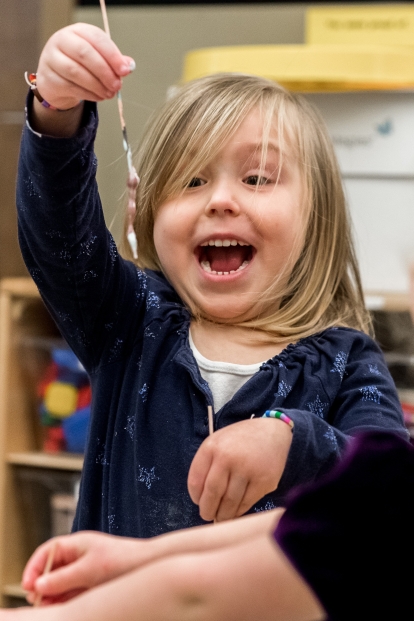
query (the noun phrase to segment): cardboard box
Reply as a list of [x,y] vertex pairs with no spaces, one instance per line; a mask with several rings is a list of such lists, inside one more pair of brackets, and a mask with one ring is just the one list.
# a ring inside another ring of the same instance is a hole
[[359,6],[330,6],[309,8],[306,13],[306,20],[305,35],[307,44],[338,44],[355,45],[414,46],[414,6],[391,4],[385,5]]

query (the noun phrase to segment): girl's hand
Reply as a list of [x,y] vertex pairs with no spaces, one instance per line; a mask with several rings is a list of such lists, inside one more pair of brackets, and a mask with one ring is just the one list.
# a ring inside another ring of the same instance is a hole
[[[133,540],[90,531],[84,531],[79,533],[55,538],[48,541],[42,545],[35,551],[25,567],[22,580],[22,587],[28,592],[27,599],[29,603],[33,603],[39,593],[42,597],[42,605],[67,601],[80,593],[132,570],[148,560],[144,558],[145,540]],[[55,545],[53,564],[49,574],[43,575],[50,548]]]
[[98,102],[103,100],[112,98],[121,87],[121,78],[129,74],[134,66],[134,61],[128,56],[122,55],[117,46],[104,31],[93,25],[78,23],[64,28],[53,34],[46,44],[41,54],[37,71],[37,86],[40,94],[49,103],[59,109],[68,109],[74,107],[82,100],[86,100]]
[[199,505],[200,515],[206,521],[219,521],[231,519],[242,515],[264,496],[277,488],[285,466],[292,439],[292,431],[285,422],[275,419],[260,418],[238,422],[219,430],[207,438],[202,444],[196,454],[191,465],[188,477],[188,488],[192,501]]

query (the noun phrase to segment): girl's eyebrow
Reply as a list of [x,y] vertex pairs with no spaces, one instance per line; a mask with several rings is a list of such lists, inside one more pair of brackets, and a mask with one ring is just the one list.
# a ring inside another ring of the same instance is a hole
[[271,142],[264,144],[261,142],[258,143],[254,142],[250,142],[246,143],[240,143],[240,151],[245,151],[254,154],[261,154],[263,151],[276,153],[278,155],[282,153],[282,151],[280,147],[277,143]]
[[[282,151],[278,145],[269,143],[268,145],[264,145],[261,143],[242,144],[238,150],[237,157],[243,164],[250,165],[255,164],[253,165],[266,164],[267,159],[274,161],[281,159]],[[265,157],[263,161],[262,160],[263,149],[265,152]]]

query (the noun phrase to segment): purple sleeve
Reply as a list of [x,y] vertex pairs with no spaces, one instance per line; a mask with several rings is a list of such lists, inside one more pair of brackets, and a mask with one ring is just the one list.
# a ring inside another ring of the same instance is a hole
[[414,447],[399,437],[388,432],[375,431],[362,434],[354,438],[340,463],[325,477],[313,484],[299,488],[288,498],[287,509],[273,535],[284,552],[318,597],[332,621],[348,621],[413,618],[414,614],[410,600],[414,539],[411,532],[414,524]]

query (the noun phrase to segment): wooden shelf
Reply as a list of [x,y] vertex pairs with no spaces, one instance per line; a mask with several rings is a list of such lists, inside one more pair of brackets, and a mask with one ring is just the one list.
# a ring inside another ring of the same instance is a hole
[[6,596],[17,598],[25,599],[26,597],[26,591],[22,588],[20,584],[5,584],[2,588],[2,594]]
[[20,465],[41,468],[46,468],[70,471],[81,471],[83,466],[83,455],[65,453],[51,454],[39,451],[32,451],[30,452],[18,452],[8,453],[6,457],[7,464]]
[[24,599],[25,595],[19,584],[25,564],[36,547],[49,536],[51,512],[50,503],[53,489],[44,484],[44,480],[50,480],[59,489],[73,491],[83,466],[83,455],[64,453],[53,454],[42,451],[43,431],[37,411],[36,387],[49,361],[49,345],[61,337],[39,294],[35,284],[30,278],[7,278],[0,282],[0,607],[10,605],[12,599]]
[[365,291],[365,300],[367,308],[371,311],[377,310],[386,311],[399,312],[410,311],[410,301],[408,293],[400,292]]
[[25,278],[6,278],[1,281],[0,290],[10,295],[28,298],[32,297],[35,298],[39,297],[38,290],[34,282],[31,278]]

